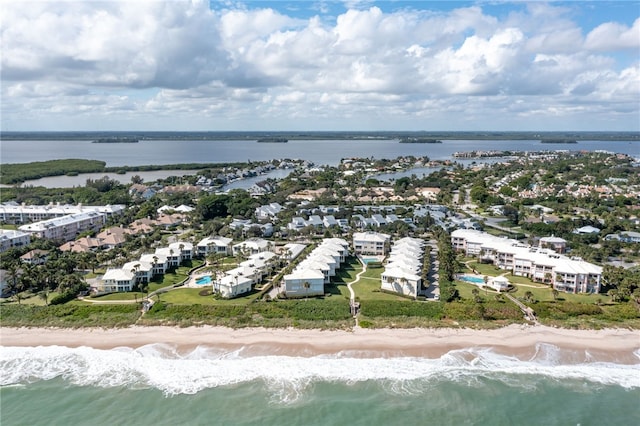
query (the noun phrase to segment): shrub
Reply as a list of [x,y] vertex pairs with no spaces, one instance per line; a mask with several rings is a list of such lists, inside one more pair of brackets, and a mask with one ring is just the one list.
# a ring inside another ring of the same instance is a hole
[[428,303],[405,301],[394,301],[372,300],[366,302],[361,305],[361,314],[368,317],[382,317],[405,316],[425,317],[435,319],[441,319],[443,315],[443,308],[441,303]]

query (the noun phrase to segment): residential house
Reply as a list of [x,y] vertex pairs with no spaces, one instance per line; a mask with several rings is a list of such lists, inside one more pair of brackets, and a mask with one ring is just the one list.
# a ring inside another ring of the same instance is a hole
[[592,226],[584,226],[582,227],[574,230],[572,233],[585,235],[586,234],[598,234],[600,231],[600,229]]
[[35,249],[28,252],[21,256],[20,255],[20,260],[25,263],[32,265],[38,265],[46,263],[49,254],[46,250]]
[[283,206],[278,203],[269,203],[271,204],[261,206],[256,208],[255,213],[257,220],[267,220],[275,218],[284,208]]
[[565,253],[567,246],[567,241],[559,237],[551,236],[549,237],[544,237],[540,238],[539,242],[539,246],[543,248],[549,248],[553,249],[556,253]]
[[169,269],[177,267],[181,264],[181,253],[179,249],[175,249],[168,247],[161,248],[157,248],[154,253],[158,256],[164,256],[167,260],[168,267]]

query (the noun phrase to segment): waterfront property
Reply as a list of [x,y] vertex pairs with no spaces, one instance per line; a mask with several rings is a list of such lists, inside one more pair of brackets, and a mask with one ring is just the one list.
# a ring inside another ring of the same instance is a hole
[[477,275],[459,274],[456,278],[461,281],[468,282],[480,287],[486,286],[491,288],[494,290],[499,292],[508,290],[510,283],[507,278],[502,276],[494,277],[483,276]]
[[376,232],[357,232],[353,234],[353,245],[355,254],[368,255],[385,255],[389,252],[390,235]]
[[176,242],[171,244],[167,247],[157,248],[154,253],[140,255],[139,260],[127,262],[120,268],[112,268],[107,270],[103,276],[96,280],[93,290],[98,293],[102,293],[126,291],[131,291],[136,284],[148,283],[156,276],[165,274],[167,270],[178,266],[191,259],[192,248],[192,244],[187,242]]
[[482,261],[491,262],[501,269],[508,270],[514,275],[527,277],[535,281],[551,284],[556,290],[574,293],[598,293],[601,287],[602,267],[590,263],[578,258],[570,258],[552,250],[533,247],[511,239],[496,237],[486,233],[473,230],[454,230],[451,235],[452,244],[455,250],[463,252],[468,256],[477,257]]
[[99,285],[97,289],[100,293],[133,291],[132,290],[136,280],[136,274],[130,270],[120,269],[108,269],[99,281]]
[[283,293],[288,297],[296,297],[320,295],[324,295],[324,285],[331,282],[331,278],[335,276],[337,271],[345,260],[348,255],[348,241],[338,238],[329,238],[323,240],[303,261],[298,264],[292,273],[283,277]]
[[424,253],[424,241],[416,238],[405,237],[396,241],[392,248],[384,271],[381,275],[381,289],[387,291],[410,297],[417,298],[422,286],[422,279],[421,275]]
[[290,274],[283,276],[284,292],[288,297],[297,297],[317,295],[323,295],[324,293],[325,276],[322,271],[315,269],[296,269]]

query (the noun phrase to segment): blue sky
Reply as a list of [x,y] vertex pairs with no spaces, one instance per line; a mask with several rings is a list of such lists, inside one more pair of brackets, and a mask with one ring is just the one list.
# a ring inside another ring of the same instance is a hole
[[26,1],[9,0],[2,2],[3,21],[0,31],[2,53],[1,130],[491,130],[640,130],[640,1],[437,1],[280,1],[188,0]]

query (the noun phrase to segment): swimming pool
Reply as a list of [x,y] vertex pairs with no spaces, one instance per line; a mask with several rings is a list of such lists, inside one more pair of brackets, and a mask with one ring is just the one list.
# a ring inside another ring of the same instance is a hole
[[376,258],[362,258],[363,262],[366,264],[380,262],[380,260]]
[[198,285],[208,285],[212,283],[212,281],[211,276],[207,275],[208,276],[203,276],[196,279],[195,283]]
[[484,284],[484,278],[482,277],[473,276],[465,275],[461,275],[457,278],[460,280],[476,284]]

